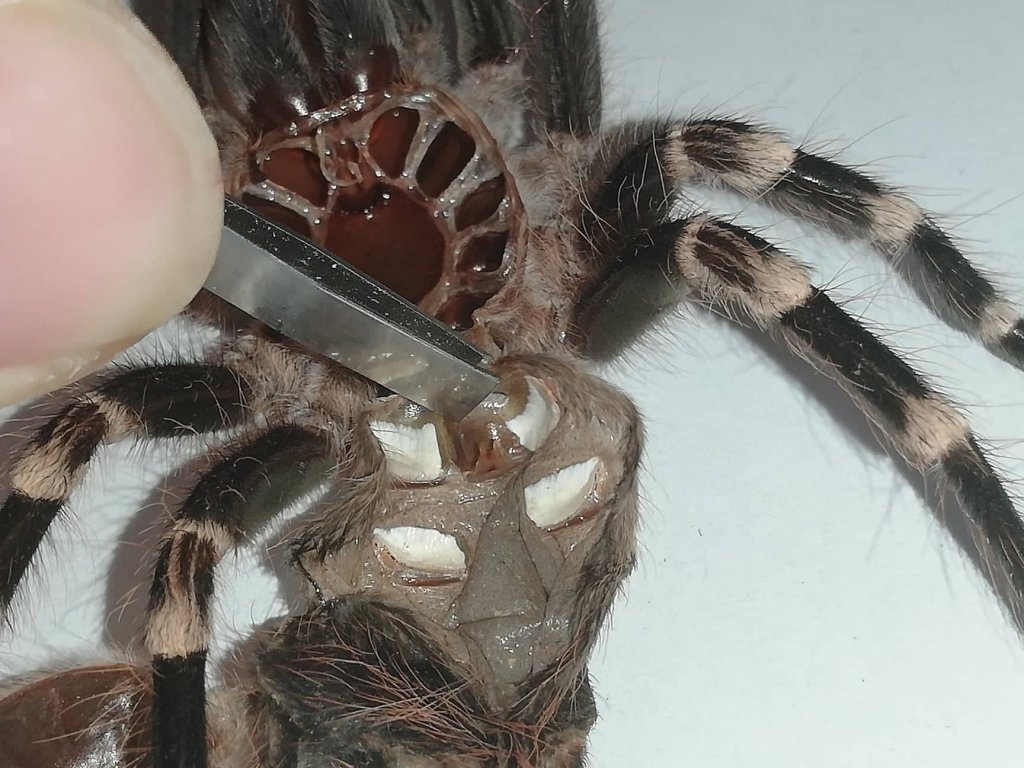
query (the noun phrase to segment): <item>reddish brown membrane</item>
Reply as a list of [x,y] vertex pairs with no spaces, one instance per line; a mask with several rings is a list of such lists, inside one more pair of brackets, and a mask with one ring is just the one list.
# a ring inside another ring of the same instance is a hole
[[21,768],[79,768],[83,766],[131,766],[141,768],[149,764],[147,753],[151,699],[136,669],[123,664],[72,670],[46,677],[0,700],[0,765]]
[[433,90],[398,86],[377,72],[374,82],[335,105],[300,116],[285,128],[265,133],[252,150],[252,175],[228,192],[352,264],[456,330],[467,330],[473,326],[473,314],[503,288],[521,249],[524,227],[521,202],[495,143],[478,119],[446,94]]

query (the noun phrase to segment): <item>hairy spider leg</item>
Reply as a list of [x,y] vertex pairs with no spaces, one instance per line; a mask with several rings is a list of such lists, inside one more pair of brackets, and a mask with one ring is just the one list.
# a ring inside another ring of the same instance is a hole
[[351,743],[352,721],[373,723],[402,736],[403,743],[418,746],[426,755],[440,748],[457,749],[459,755],[483,761],[492,755],[498,729],[480,716],[488,709],[472,685],[407,611],[353,594],[329,601],[284,622],[260,651],[261,688],[264,693],[257,705],[266,708],[271,731],[268,747],[270,765],[298,765],[300,748],[306,761],[321,759],[326,763],[374,766],[387,764],[387,758],[376,750]]
[[225,554],[246,543],[285,508],[325,478],[334,461],[329,443],[320,431],[284,424],[238,442],[224,459],[202,477],[174,517],[159,551],[149,598],[145,643],[153,655],[154,715],[154,763],[157,768],[207,768],[205,664],[210,636],[210,606],[213,595],[215,567]]
[[5,618],[19,585],[54,520],[60,515],[91,457],[101,444],[131,437],[170,438],[213,432],[243,423],[247,417],[248,386],[238,374],[224,366],[205,364],[168,364],[148,368],[118,372],[84,394],[79,394],[41,429],[11,471],[11,492],[0,510],[0,617]]
[[[527,97],[534,129],[541,135],[549,131],[587,135],[599,127],[603,90],[596,2],[590,0],[568,3],[533,0],[494,3],[487,0],[460,0],[451,4],[453,33],[457,39],[455,49],[457,61],[447,63],[448,84],[453,85],[464,79],[475,80],[487,76],[488,65],[496,64],[503,67],[522,53],[525,80],[531,84]],[[440,4],[419,0],[391,4],[405,37],[430,31],[444,37],[449,23]]]
[[[492,63],[503,64],[520,43],[523,33],[521,12],[513,3],[496,3],[485,0],[462,0],[451,4],[452,21],[458,39],[455,48],[460,71],[464,73]],[[445,24],[444,18],[435,13],[429,28],[441,33]],[[435,3],[435,8],[440,11],[439,4]],[[429,27],[424,26],[420,31]]]
[[942,321],[979,339],[994,354],[1024,369],[1024,323],[1019,312],[977,266],[973,265],[950,236],[909,197],[859,171],[795,146],[776,130],[729,118],[706,118],[666,124],[651,134],[635,152],[651,156],[675,184],[698,183],[727,188],[845,237],[869,242]]
[[598,16],[595,2],[588,0],[570,3],[536,0],[523,7],[527,28],[525,75],[532,88],[529,94],[536,128],[556,133],[565,133],[580,137],[589,135],[599,129],[603,99],[602,67],[598,31]]
[[589,202],[583,227],[593,245],[606,250],[605,284],[595,284],[581,300],[580,317],[584,334],[605,322],[613,283],[622,283],[651,266],[678,294],[687,292],[738,321],[746,317],[838,383],[910,466],[923,471],[937,469],[951,484],[970,521],[995,587],[1005,579],[1013,591],[1011,610],[1020,621],[1024,596],[1024,525],[1002,483],[982,451],[964,416],[921,375],[810,281],[807,267],[760,237],[731,223],[705,214],[674,215],[673,175],[662,156],[663,145],[653,140],[626,151]]

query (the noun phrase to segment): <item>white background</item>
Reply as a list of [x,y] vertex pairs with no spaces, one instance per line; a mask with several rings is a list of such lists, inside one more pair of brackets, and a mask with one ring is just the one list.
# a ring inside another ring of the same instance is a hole
[[[938,519],[958,511],[939,507],[934,490],[890,460],[836,388],[719,320],[692,311],[611,374],[638,399],[649,428],[641,563],[592,664],[602,717],[593,735],[591,766],[756,767],[1021,765],[1020,724],[1024,718],[1024,645]],[[996,0],[965,2],[704,2],[605,2],[610,117],[723,110],[756,116],[907,186],[927,207],[943,214],[986,267],[1024,277],[1024,108],[1022,99],[1024,7]],[[161,499],[146,490],[169,466],[162,450],[143,455],[123,447],[105,452],[75,503],[74,529],[60,533],[39,577],[32,579],[14,644],[0,639],[0,674],[72,657],[94,657],[104,642],[124,643],[139,619],[137,602],[117,621],[106,623],[146,556],[147,529],[162,518]],[[1024,376],[933,320],[873,255],[720,196],[712,204],[760,227],[817,268],[817,278],[905,350],[968,410],[1009,478],[1024,479]],[[258,618],[284,609],[265,554],[224,565],[219,601],[224,642]],[[1024,302],[1024,279],[1006,279],[1012,297]],[[20,440],[0,437],[5,453]]]
[[[1007,766],[1024,764],[1019,735],[1024,715],[1024,645],[1009,627],[994,599],[938,522],[920,481],[891,462],[830,382],[806,378],[796,363],[766,356],[750,338],[700,314],[676,324],[652,355],[616,376],[637,398],[650,424],[645,554],[593,667],[603,718],[593,738],[594,766],[808,767],[829,766]],[[905,185],[928,207],[945,214],[982,263],[999,272],[1024,276],[1024,132],[1022,6],[1001,2],[821,2],[683,2],[610,3],[605,21],[611,92],[629,113],[722,109],[760,116],[796,136],[840,150],[843,158]],[[817,280],[856,300],[850,308],[892,331],[888,341],[907,351],[970,411],[979,433],[993,440],[1002,466],[1014,479],[1024,476],[1024,376],[933,320],[873,255],[806,231],[781,226],[769,231],[817,268]],[[740,220],[769,225],[781,217],[751,212]],[[1009,281],[1012,296],[1024,301],[1024,281]]]

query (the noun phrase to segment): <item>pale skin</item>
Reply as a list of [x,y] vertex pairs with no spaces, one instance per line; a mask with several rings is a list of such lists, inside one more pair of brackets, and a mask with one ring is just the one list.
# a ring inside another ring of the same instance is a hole
[[210,270],[220,234],[222,187],[216,145],[182,76],[146,30],[115,0],[0,0],[0,205],[0,405],[12,404],[64,385],[91,372],[179,311],[196,293]]

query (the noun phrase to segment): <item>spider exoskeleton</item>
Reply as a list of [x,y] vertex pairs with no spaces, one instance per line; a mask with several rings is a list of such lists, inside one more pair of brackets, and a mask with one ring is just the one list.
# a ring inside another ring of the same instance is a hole
[[[0,716],[34,725],[1,746],[27,765],[72,762],[102,749],[116,767],[148,755],[155,766],[579,766],[595,711],[586,671],[590,649],[634,557],[639,421],[630,403],[584,368],[623,349],[668,306],[687,297],[738,314],[837,379],[911,466],[943,472],[990,547],[990,563],[1020,592],[1024,527],[963,419],[927,382],[833,302],[786,252],[728,219],[686,207],[682,188],[719,185],[871,244],[916,280],[942,316],[1019,364],[1018,317],[936,224],[906,197],[864,175],[795,147],[775,132],[730,115],[602,126],[600,65],[592,3],[271,2],[201,4],[197,58],[188,35],[164,36],[199,92],[222,148],[228,192],[266,204],[265,211],[360,264],[495,355],[503,390],[462,424],[448,424],[399,401],[375,398],[366,383],[257,329],[231,329],[207,360],[124,368],[78,396],[40,433],[12,469],[12,492],[0,513],[0,598],[8,603],[36,548],[99,444],[119,438],[208,435],[216,458],[173,513],[155,565],[146,633],[154,674],[126,665],[88,668],[43,679],[0,702]],[[326,500],[298,526],[291,549],[310,590],[295,614],[259,633],[238,674],[206,690],[204,672],[215,565],[306,491],[328,485]]]

